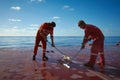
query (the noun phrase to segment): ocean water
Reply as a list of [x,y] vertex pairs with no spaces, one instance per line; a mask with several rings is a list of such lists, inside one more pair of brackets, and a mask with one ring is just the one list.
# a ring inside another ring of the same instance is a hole
[[[33,48],[34,46],[35,40],[35,36],[0,36],[0,48]],[[77,46],[81,45],[83,38],[84,37],[76,36],[55,36],[54,39],[55,45],[58,46]],[[105,37],[105,45],[116,45],[119,41],[120,43],[120,36],[116,36],[112,37],[113,36],[109,37]],[[48,35],[48,37],[49,43],[51,41],[49,37]]]

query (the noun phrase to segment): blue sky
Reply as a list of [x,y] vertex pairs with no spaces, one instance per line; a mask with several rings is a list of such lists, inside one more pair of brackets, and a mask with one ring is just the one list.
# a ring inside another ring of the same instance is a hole
[[120,36],[120,0],[0,0],[0,36],[35,36],[37,30],[42,23],[45,22],[55,21],[56,23],[56,25],[54,33],[55,36],[83,36],[84,34],[83,30],[78,28],[77,24],[79,20],[84,20],[86,23],[95,25],[99,27],[103,32],[105,36]]

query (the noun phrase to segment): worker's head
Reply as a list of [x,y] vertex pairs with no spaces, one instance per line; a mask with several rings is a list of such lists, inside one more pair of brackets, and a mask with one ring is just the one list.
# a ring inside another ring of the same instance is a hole
[[82,20],[81,19],[78,23],[78,26],[83,29],[85,28],[86,23]]
[[50,23],[52,27],[55,27],[56,25],[56,23],[54,22],[52,22]]

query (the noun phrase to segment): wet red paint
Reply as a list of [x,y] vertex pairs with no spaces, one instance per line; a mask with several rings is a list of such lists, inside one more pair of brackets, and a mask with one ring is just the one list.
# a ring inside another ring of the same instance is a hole
[[[106,59],[106,66],[103,70],[102,72],[99,66],[100,65],[95,64],[95,68],[93,69],[88,68],[83,66],[84,63],[88,61],[89,57],[87,53],[85,52],[88,50],[86,50],[81,53],[76,57],[77,59],[76,61],[80,62],[79,64],[73,63],[67,64],[71,67],[69,68],[68,68],[63,65],[59,63],[58,62],[57,60],[62,58],[62,57],[58,52],[53,49],[54,53],[50,52],[51,53],[47,53],[47,55],[49,58],[49,60],[45,62],[42,61],[41,56],[43,54],[38,54],[36,58],[36,61],[32,61],[32,57],[33,53],[32,54],[31,50],[27,49],[22,50],[18,49],[13,50],[11,49],[4,49],[0,50],[0,80],[101,80],[120,79],[120,71],[119,66],[120,68],[119,59],[119,54],[114,54],[114,56],[110,53],[105,55],[108,55]],[[70,55],[74,54],[75,52],[74,50],[78,47],[73,47],[71,51],[70,50],[71,54]],[[63,51],[64,51],[65,48],[62,47]],[[67,46],[67,52],[69,48]],[[115,58],[112,58],[113,57]]]

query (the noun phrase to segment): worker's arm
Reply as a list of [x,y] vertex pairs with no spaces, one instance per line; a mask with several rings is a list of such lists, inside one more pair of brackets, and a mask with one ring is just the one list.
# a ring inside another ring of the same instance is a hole
[[51,43],[52,47],[55,47],[54,42],[53,30],[52,31],[50,34],[50,36],[52,44]]
[[90,40],[91,40],[89,36],[90,36],[89,31],[86,31],[85,29],[85,33],[82,44],[81,49],[84,49],[85,48],[85,44]]

